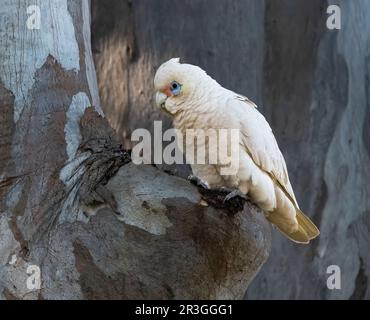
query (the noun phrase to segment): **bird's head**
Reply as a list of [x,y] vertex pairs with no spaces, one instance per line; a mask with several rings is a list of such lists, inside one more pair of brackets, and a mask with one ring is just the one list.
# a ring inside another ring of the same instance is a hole
[[154,78],[154,86],[156,93],[155,99],[157,106],[161,108],[172,116],[176,115],[179,111],[183,110],[194,97],[197,97],[203,83],[208,82],[205,80],[213,80],[200,68],[193,65],[180,63],[179,58],[173,58],[162,64],[158,69]]

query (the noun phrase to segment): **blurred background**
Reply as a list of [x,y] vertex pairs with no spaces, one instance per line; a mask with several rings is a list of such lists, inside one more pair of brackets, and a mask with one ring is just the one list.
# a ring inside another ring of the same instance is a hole
[[[308,214],[320,228],[322,235],[308,246],[295,245],[274,231],[273,248],[269,259],[250,287],[246,295],[247,299],[369,299],[370,250],[370,129],[368,125],[370,118],[370,1],[278,0],[116,0],[104,1],[92,0],[92,44],[102,106],[109,120],[129,149],[131,132],[138,127],[152,129],[154,120],[163,120],[167,128],[171,126],[171,121],[153,105],[153,77],[158,66],[169,58],[180,57],[182,62],[198,65],[222,85],[253,100],[270,123],[287,163],[291,181],[302,210]],[[327,267],[335,264],[341,269],[341,290],[329,290],[326,283]],[[328,30],[326,23],[328,18],[327,9],[333,3],[341,8],[341,30]]]

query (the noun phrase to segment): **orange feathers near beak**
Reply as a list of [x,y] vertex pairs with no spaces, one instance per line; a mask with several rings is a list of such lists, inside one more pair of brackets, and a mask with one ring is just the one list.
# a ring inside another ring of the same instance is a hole
[[170,87],[167,87],[161,90],[160,91],[166,95],[168,97],[172,96],[172,93]]

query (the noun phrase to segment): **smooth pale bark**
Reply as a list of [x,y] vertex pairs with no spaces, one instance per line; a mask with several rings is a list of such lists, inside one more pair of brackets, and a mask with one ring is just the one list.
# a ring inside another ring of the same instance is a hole
[[[270,229],[260,210],[248,203],[243,211],[231,216],[223,209],[198,206],[200,196],[197,189],[186,180],[166,174],[151,166],[136,166],[128,163],[129,157],[101,112],[90,45],[90,18],[89,1],[44,0],[37,2],[41,9],[41,29],[31,30],[26,28],[27,4],[6,0],[0,8],[1,18],[0,48],[0,299],[159,298],[242,298],[249,283],[267,258],[270,247]],[[29,266],[38,266],[41,271],[41,289],[27,288]]]
[[[365,0],[355,1],[272,1],[267,2],[265,14],[266,43],[269,49],[265,54],[263,104],[267,115],[284,149],[294,186],[302,207],[320,227],[321,235],[310,247],[299,250],[277,236],[273,238],[274,245],[271,258],[250,290],[249,298],[354,299],[370,299],[370,196],[370,133],[369,129],[370,109],[369,63],[370,49],[369,29],[370,2]],[[342,30],[329,30],[326,26],[326,8],[332,4],[340,4],[342,18]],[[341,290],[329,290],[327,286],[327,267],[337,265],[341,271]],[[286,274],[292,275],[292,279],[287,286]],[[283,285],[285,290],[278,290]],[[279,21],[278,26],[273,21]]]

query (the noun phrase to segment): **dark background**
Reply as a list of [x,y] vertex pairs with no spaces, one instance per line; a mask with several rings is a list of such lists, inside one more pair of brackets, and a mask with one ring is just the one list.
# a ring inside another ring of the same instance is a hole
[[[254,100],[271,125],[287,163],[292,184],[301,207],[321,229],[321,236],[308,246],[295,245],[274,231],[271,256],[248,290],[246,297],[250,299],[281,298],[285,299],[370,298],[369,280],[370,268],[370,185],[370,130],[368,124],[370,117],[370,45],[370,1],[278,0],[190,0],[174,1],[166,0],[104,1],[92,0],[92,43],[102,105],[109,120],[129,147],[130,133],[137,128],[151,128],[153,121],[163,119],[169,127],[171,122],[155,108],[152,101],[153,91],[152,81],[156,68],[171,57],[180,57],[183,62],[199,65],[222,85]],[[327,7],[331,4],[340,4],[342,15],[342,30],[330,30],[326,29]],[[341,290],[328,290],[326,286],[326,268],[333,263],[341,268]]]

